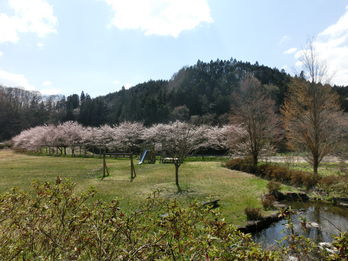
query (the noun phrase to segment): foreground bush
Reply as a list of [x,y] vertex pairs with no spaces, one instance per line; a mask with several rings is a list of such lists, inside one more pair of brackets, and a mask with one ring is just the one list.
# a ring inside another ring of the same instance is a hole
[[73,193],[74,184],[57,179],[55,184],[34,184],[35,195],[13,190],[0,196],[0,260],[155,260],[159,259],[172,260],[279,260],[280,256],[279,252],[270,252],[262,250],[253,242],[250,237],[239,232],[232,226],[226,223],[215,211],[202,208],[198,203],[185,208],[181,207],[178,202],[171,200],[164,201],[156,197],[149,197],[139,210],[127,213],[120,209],[118,201],[93,203],[89,200],[96,193],[92,190],[81,194]]
[[91,198],[96,192],[92,190],[79,194],[73,193],[74,184],[57,179],[56,183],[34,184],[34,194],[29,194],[15,190],[0,195],[0,260],[270,260],[289,260],[289,256],[296,256],[300,258],[304,252],[308,253],[306,260],[347,260],[348,254],[347,244],[348,234],[344,233],[338,236],[333,245],[337,251],[333,253],[322,251],[320,257],[311,255],[319,248],[307,240],[292,234],[295,243],[272,252],[263,250],[251,240],[250,235],[245,235],[224,221],[216,211],[203,208],[201,204],[194,204],[184,208],[175,200],[160,200],[155,194],[147,199],[140,209],[128,213],[121,210],[117,201],[92,203]]

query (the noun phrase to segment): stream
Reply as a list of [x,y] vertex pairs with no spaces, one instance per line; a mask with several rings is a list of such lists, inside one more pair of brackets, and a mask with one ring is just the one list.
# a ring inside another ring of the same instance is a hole
[[[290,217],[294,225],[294,230],[296,234],[303,235],[310,238],[315,242],[333,242],[334,236],[341,232],[348,232],[348,208],[333,206],[334,205],[318,202],[307,202],[309,203],[295,202],[288,203],[284,202],[293,209],[298,211]],[[271,225],[271,226],[253,234],[253,239],[263,247],[268,249],[278,244],[276,243],[289,233],[286,230],[287,219],[283,219]],[[307,228],[306,230],[300,222],[305,218],[307,224]],[[282,242],[282,244],[286,244],[286,242]]]

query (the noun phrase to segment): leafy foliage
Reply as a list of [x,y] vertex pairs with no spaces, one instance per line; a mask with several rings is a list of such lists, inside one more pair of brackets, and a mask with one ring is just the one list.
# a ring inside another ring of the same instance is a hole
[[196,203],[184,209],[177,201],[158,199],[155,192],[141,208],[128,213],[119,208],[119,201],[90,203],[90,199],[96,192],[92,190],[78,194],[73,193],[74,184],[59,179],[54,183],[34,184],[34,196],[16,190],[0,195],[0,212],[1,216],[0,229],[0,239],[2,243],[0,249],[0,259],[4,260],[21,259],[80,260],[143,260],[148,259],[203,260],[279,260],[279,253],[261,250],[259,246],[252,242],[250,236],[243,234],[223,220],[218,212],[204,208]]

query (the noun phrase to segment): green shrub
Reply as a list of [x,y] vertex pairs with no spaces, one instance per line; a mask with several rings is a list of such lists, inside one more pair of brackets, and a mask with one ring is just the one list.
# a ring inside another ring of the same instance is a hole
[[[154,193],[140,208],[134,211],[126,212],[122,211],[118,201],[105,202],[97,201],[91,201],[96,192],[92,190],[78,194],[73,192],[75,184],[57,179],[56,183],[35,183],[33,193],[21,192],[15,189],[0,195],[0,242],[0,260],[178,260],[282,260],[291,253],[299,256],[310,249],[305,248],[297,241],[291,245],[291,249],[283,248],[271,251],[264,250],[252,241],[251,236],[241,233],[233,225],[226,223],[220,213],[215,210],[204,209],[200,204],[193,204],[184,208],[178,201],[158,198],[158,193]],[[342,233],[332,244],[338,249],[337,253],[326,253],[322,260],[346,260],[348,255],[347,248],[348,233]],[[250,208],[245,210],[249,220],[259,219],[261,215],[261,209]]]
[[13,190],[0,196],[0,214],[1,218],[0,227],[0,260],[280,260],[280,253],[276,251],[272,252],[263,250],[251,240],[251,237],[240,232],[233,226],[225,222],[218,212],[202,208],[201,204],[193,204],[187,207],[182,207],[176,200],[160,199],[156,195],[149,198],[137,211],[125,212],[121,209],[118,201],[104,202],[98,201],[93,203],[91,199],[96,193],[92,190],[79,194],[73,192],[74,184],[57,179],[55,184],[47,183],[34,185],[34,194],[29,194]]
[[262,218],[261,210],[262,209],[258,208],[246,207],[248,208],[244,208],[246,209],[244,210],[247,217],[247,220],[251,221],[258,220]]

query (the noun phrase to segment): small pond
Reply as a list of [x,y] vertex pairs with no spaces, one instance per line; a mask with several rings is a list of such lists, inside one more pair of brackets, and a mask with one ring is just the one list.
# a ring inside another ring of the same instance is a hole
[[[293,209],[298,211],[291,217],[294,224],[294,229],[295,233],[311,238],[314,242],[331,242],[334,236],[340,232],[348,232],[348,208],[333,206],[334,205],[317,202],[303,203],[297,202],[285,203]],[[277,222],[259,232],[255,233],[253,236],[254,240],[265,248],[268,248],[277,245],[277,240],[279,241],[287,235],[286,226],[288,220],[284,219]],[[304,229],[300,222],[304,218],[309,225],[307,229]]]

